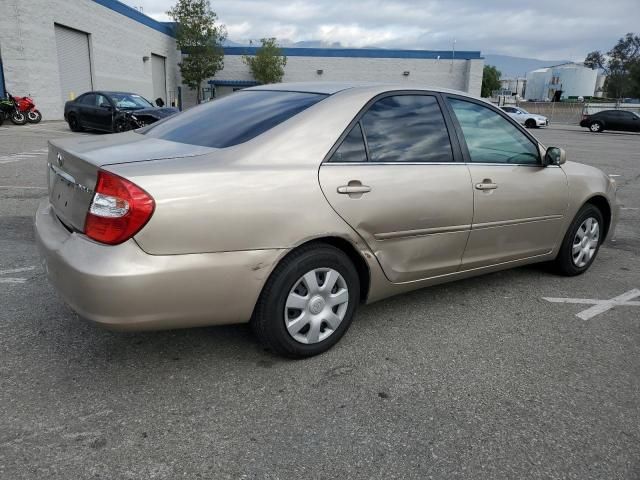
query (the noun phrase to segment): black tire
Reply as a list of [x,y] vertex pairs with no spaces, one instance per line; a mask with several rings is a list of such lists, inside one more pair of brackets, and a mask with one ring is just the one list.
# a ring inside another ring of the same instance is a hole
[[41,111],[40,113],[38,109],[31,111],[30,110],[27,114],[27,121],[30,123],[36,124],[40,122],[42,119]]
[[535,120],[530,118],[525,121],[525,127],[530,128],[535,128],[537,125]]
[[[604,219],[600,210],[595,206],[591,204],[585,204],[578,212],[566,233],[557,256],[554,261],[554,265],[557,273],[567,276],[574,276],[584,273],[591,265],[595,259],[602,243],[604,239]],[[574,260],[572,252],[578,231],[585,221],[591,217],[598,222],[599,232],[598,242],[595,250],[592,256],[584,265],[578,266]]]
[[[285,257],[272,273],[264,287],[255,308],[251,323],[253,331],[264,344],[280,355],[292,358],[305,358],[325,352],[338,342],[349,327],[360,299],[360,284],[358,274],[352,262],[346,254],[333,246],[319,243],[304,246]],[[348,293],[348,301],[345,314],[338,326],[327,338],[316,343],[307,344],[297,341],[288,331],[285,322],[285,309],[287,298],[302,276],[311,271],[328,267],[338,272],[345,282]]]
[[17,111],[13,111],[10,116],[10,121],[16,125],[23,125],[27,123],[27,119],[26,115],[21,112]]
[[67,121],[70,129],[74,132],[79,132],[83,131],[83,128],[82,128],[76,115],[69,113],[67,117]]
[[116,133],[122,133],[133,129],[130,122],[123,118],[120,119],[118,119],[114,122],[113,131]]
[[589,126],[590,131],[594,133],[599,133],[603,131],[604,131],[604,127],[601,121],[593,121]]
[[4,121],[4,113],[0,111],[0,125],[2,125]]

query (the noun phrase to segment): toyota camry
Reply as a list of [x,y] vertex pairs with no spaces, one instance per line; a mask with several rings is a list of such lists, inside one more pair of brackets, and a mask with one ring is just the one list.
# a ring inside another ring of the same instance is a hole
[[191,109],[142,129],[109,136],[70,138],[50,141],[48,159],[49,196],[39,207],[35,220],[37,241],[49,279],[66,302],[84,318],[115,330],[148,330],[250,322],[259,338],[276,352],[291,357],[306,357],[326,351],[345,334],[359,305],[423,287],[536,262],[551,262],[559,273],[571,276],[587,271],[604,240],[612,235],[617,217],[615,181],[594,167],[568,161],[562,148],[545,146],[498,107],[459,92],[430,88],[369,84],[301,83],[253,87]]

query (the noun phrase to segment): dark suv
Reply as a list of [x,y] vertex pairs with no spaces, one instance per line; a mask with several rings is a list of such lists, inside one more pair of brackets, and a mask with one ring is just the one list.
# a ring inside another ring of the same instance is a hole
[[605,130],[609,130],[635,132],[640,132],[640,116],[634,112],[619,110],[606,110],[590,115],[585,115],[580,123],[581,127],[589,128],[593,132],[601,132]]

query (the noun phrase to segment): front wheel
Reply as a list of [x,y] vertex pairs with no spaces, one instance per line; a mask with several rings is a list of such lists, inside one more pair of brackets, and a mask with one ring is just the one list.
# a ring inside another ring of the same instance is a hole
[[30,123],[34,123],[34,124],[38,123],[42,120],[42,116],[40,111],[36,109],[37,110],[32,110],[27,113],[27,121]]
[[321,244],[311,244],[291,253],[276,268],[267,282],[258,301],[251,323],[254,331],[260,340],[276,352],[287,357],[298,358],[308,357],[325,352],[338,342],[349,327],[360,299],[360,287],[358,274],[353,264],[346,254],[333,246]]
[[530,128],[535,128],[537,125],[535,120],[533,119],[527,119],[525,122],[525,127]]
[[131,122],[126,119],[122,118],[118,119],[114,123],[113,131],[116,133],[120,133],[132,130],[133,126],[132,128]]
[[595,206],[591,204],[586,204],[579,211],[568,230],[564,238],[557,256],[554,263],[558,272],[567,276],[574,276],[584,273],[591,265],[595,259],[601,244],[604,239],[603,232],[604,221],[601,211]]
[[14,111],[11,113],[10,120],[16,125],[23,125],[27,123],[27,119],[26,115],[19,111]]

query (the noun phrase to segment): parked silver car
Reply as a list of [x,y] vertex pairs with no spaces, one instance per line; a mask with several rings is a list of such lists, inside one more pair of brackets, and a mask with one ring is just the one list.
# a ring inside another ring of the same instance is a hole
[[535,262],[552,261],[562,274],[577,275],[589,268],[605,238],[613,232],[617,216],[614,181],[595,168],[566,161],[563,149],[544,146],[498,108],[459,92],[403,86],[314,83],[257,86],[192,109],[141,130],[110,136],[71,138],[49,142],[49,198],[41,203],[36,216],[37,241],[50,279],[62,296],[81,316],[110,328],[136,330],[250,322],[262,340],[280,354],[299,357],[321,353],[336,343],[349,327],[358,305],[435,284]]

